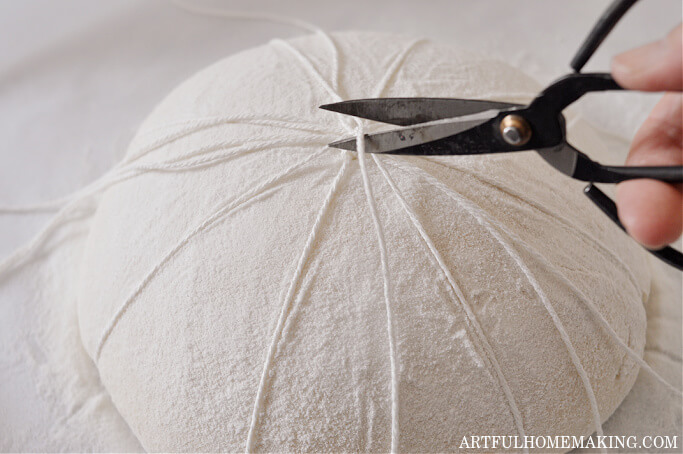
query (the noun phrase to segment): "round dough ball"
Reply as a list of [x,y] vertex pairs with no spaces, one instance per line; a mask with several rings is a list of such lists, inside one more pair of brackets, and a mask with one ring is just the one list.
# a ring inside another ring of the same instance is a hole
[[[278,41],[230,57],[198,73],[171,93],[145,121],[117,175],[123,178],[105,192],[93,222],[84,258],[79,313],[82,340],[115,404],[145,448],[154,451],[240,451],[248,447],[261,451],[389,451],[395,425],[399,451],[453,451],[467,435],[589,435],[595,428],[587,392],[551,312],[556,313],[594,392],[602,421],[607,419],[630,390],[639,369],[597,322],[585,302],[593,303],[619,336],[642,355],[645,331],[644,303],[651,281],[643,250],[618,229],[581,193],[582,184],[559,174],[534,153],[457,157],[365,157],[365,167],[386,249],[386,270],[357,154],[329,148],[325,144],[353,134],[353,121],[317,107],[338,100],[378,96],[425,96],[525,100],[540,88],[532,80],[505,64],[424,41],[376,33],[344,33]],[[573,121],[574,143],[598,159],[604,148],[591,129]],[[365,132],[387,127],[366,121]]]

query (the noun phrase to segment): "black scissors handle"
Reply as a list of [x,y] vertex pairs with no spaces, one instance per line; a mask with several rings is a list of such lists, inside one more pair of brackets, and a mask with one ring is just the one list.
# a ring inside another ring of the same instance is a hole
[[558,115],[567,107],[586,94],[592,92],[619,90],[624,90],[612,77],[610,73],[573,73],[564,76],[557,80],[547,87],[533,100],[529,106],[529,110],[540,110],[546,115]]
[[[609,73],[573,73],[560,78],[545,89],[536,97],[526,109],[519,110],[518,114],[523,115],[533,126],[535,134],[531,141],[521,148],[551,148],[564,141],[564,125],[560,120],[562,111],[568,106],[586,94],[592,92],[623,90]],[[592,160],[587,156],[565,143],[565,147],[572,148],[577,157],[576,166],[568,174],[574,178],[586,181],[604,183],[617,183],[632,179],[645,178],[652,179],[673,183],[683,183],[683,166],[646,167],[620,166],[604,166]]]
[[[632,179],[647,178],[672,183],[683,183],[683,166],[653,167],[605,166],[591,160],[580,152],[574,177],[591,182],[584,191],[588,198],[593,202],[616,224],[623,230],[625,230],[618,217],[616,204],[605,194],[591,183],[595,182],[616,183]],[[553,108],[559,107],[562,103],[567,102],[562,108],[570,104],[587,92],[605,90],[617,90],[621,89],[609,74],[580,75],[579,72],[623,15],[635,4],[637,0],[614,0],[600,18],[584,41],[572,60],[570,66],[576,71],[575,76],[588,76],[588,79],[577,77],[579,87],[569,90],[566,94],[554,92],[554,96],[559,96],[557,103]],[[679,270],[683,270],[683,254],[668,246],[659,250],[649,251],[661,260]],[[554,86],[550,86],[546,91],[550,91]]]
[[572,60],[570,65],[575,72],[580,72],[583,67],[594,53],[613,28],[626,12],[635,4],[637,0],[614,0],[600,18],[582,44]]
[[574,177],[588,181],[606,183],[618,183],[629,180],[636,179],[652,179],[670,183],[679,183],[683,182],[683,166],[644,166],[640,167],[634,166],[606,166],[596,163],[597,165],[592,177],[588,179],[584,178]]
[[[584,192],[588,197],[592,201],[616,224],[625,231],[623,224],[619,221],[616,205],[610,198],[599,189],[591,183],[585,187]],[[668,246],[658,250],[647,250],[651,253],[666,263],[680,270],[683,270],[683,254],[680,252]]]
[[[575,149],[577,160],[572,176],[573,178],[594,183],[618,183],[629,180],[636,179],[652,179],[669,183],[683,183],[683,166],[610,166],[604,165],[592,160],[588,156]],[[574,148],[570,144],[565,144],[566,147]]]

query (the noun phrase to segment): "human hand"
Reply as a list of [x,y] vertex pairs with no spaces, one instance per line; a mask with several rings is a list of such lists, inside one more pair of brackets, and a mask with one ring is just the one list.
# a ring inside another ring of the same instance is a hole
[[[613,78],[624,88],[643,91],[667,91],[635,135],[625,164],[637,166],[666,166],[683,164],[683,75],[683,29],[680,25],[661,40],[623,53],[613,58],[611,70]],[[647,179],[639,179],[621,183],[617,187],[617,207],[620,220],[632,237],[648,248],[658,249],[676,240],[681,234],[683,226],[683,185],[666,183]]]

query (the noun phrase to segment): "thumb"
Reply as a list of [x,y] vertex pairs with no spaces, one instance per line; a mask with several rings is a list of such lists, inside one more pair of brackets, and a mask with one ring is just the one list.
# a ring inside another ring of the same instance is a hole
[[618,55],[612,61],[611,70],[613,77],[622,87],[634,90],[649,91],[683,91],[683,29],[681,25],[670,32],[666,38],[631,50]]

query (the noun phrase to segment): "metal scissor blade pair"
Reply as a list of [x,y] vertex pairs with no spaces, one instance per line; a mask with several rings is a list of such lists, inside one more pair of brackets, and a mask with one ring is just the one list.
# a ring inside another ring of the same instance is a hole
[[[496,116],[499,110],[505,110],[524,106],[506,102],[448,98],[376,98],[354,100],[319,106],[323,109],[367,119],[406,127],[400,129],[366,136],[367,151],[376,153],[389,152],[399,149],[399,153],[429,155],[444,154],[444,149],[470,151],[463,154],[476,154],[478,150],[462,147],[448,148],[445,143],[430,143],[448,137],[478,126]],[[356,151],[356,138],[350,138],[328,144],[332,147]],[[452,151],[446,154],[459,154]]]
[[504,110],[522,106],[523,105],[506,102],[448,98],[423,98],[378,98],[351,100],[319,106],[323,109],[370,120],[402,126],[409,126],[444,119],[464,116],[495,109]]
[[[498,115],[499,111],[495,109],[455,118],[448,118],[395,129],[389,131],[365,135],[365,150],[369,153],[387,153],[428,155],[451,154],[478,154],[476,148],[459,147],[452,143],[448,139],[485,123]],[[328,144],[332,147],[356,151],[357,141],[355,137]],[[457,141],[457,137],[452,139]]]

